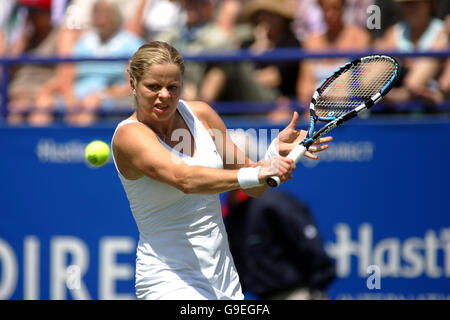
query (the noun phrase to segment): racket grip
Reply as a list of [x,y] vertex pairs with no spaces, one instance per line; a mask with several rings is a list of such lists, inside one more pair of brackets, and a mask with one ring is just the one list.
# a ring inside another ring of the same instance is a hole
[[[286,156],[294,161],[294,163],[298,163],[305,153],[307,149],[303,144],[299,144]],[[266,183],[271,187],[274,188],[279,186],[281,182],[280,178],[277,176],[273,176],[266,179]]]
[[300,160],[304,155],[307,150],[307,148],[302,144],[298,145],[286,156],[294,161],[294,163],[298,163]]

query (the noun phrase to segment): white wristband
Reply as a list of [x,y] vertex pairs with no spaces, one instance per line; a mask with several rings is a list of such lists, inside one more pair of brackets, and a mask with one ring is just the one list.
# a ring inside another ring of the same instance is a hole
[[265,154],[264,159],[267,163],[272,158],[275,156],[280,156],[278,150],[278,138],[275,138],[271,143],[268,148]]
[[241,188],[242,189],[246,189],[256,187],[264,185],[263,184],[259,182],[259,180],[258,175],[261,168],[261,166],[257,166],[259,167],[254,167],[243,168],[239,169],[238,174],[238,181]]

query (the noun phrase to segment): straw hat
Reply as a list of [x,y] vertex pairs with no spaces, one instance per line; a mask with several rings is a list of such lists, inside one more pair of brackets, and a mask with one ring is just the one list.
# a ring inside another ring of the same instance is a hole
[[244,12],[248,20],[252,20],[255,14],[260,11],[265,11],[277,14],[289,20],[294,20],[294,9],[290,4],[292,3],[288,0],[250,0],[244,8]]

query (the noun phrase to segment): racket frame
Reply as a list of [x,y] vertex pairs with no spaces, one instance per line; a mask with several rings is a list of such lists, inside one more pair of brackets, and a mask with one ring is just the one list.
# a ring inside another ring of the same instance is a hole
[[[359,114],[370,108],[382,100],[385,95],[389,92],[399,77],[399,64],[393,57],[385,55],[371,55],[364,57],[358,58],[343,65],[321,83],[319,87],[314,93],[310,103],[310,126],[306,136],[299,145],[298,145],[291,151],[287,157],[292,159],[296,163],[301,159],[312,144],[318,139],[345,122],[355,117]],[[395,70],[391,78],[381,90],[352,110],[336,118],[334,117],[320,117],[316,115],[315,108],[318,98],[333,80],[354,66],[368,60],[378,59],[380,58],[390,60],[395,66]],[[271,187],[278,187],[281,182],[278,176],[272,176],[265,181]],[[316,132],[315,131],[316,125],[318,121],[329,122]]]

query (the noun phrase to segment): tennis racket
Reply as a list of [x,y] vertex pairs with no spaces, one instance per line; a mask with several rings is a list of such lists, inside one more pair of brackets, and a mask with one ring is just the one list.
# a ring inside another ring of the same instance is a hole
[[[372,55],[359,58],[347,63],[341,67],[330,76],[324,80],[314,94],[310,103],[310,127],[305,138],[287,156],[296,163],[300,160],[311,145],[318,139],[340,125],[349,120],[378,103],[390,90],[398,78],[399,70],[398,62],[394,58],[384,55]],[[280,183],[280,179],[276,176],[272,176],[265,181],[271,187],[277,187]],[[326,122],[324,126],[316,132],[316,126],[319,121]]]

